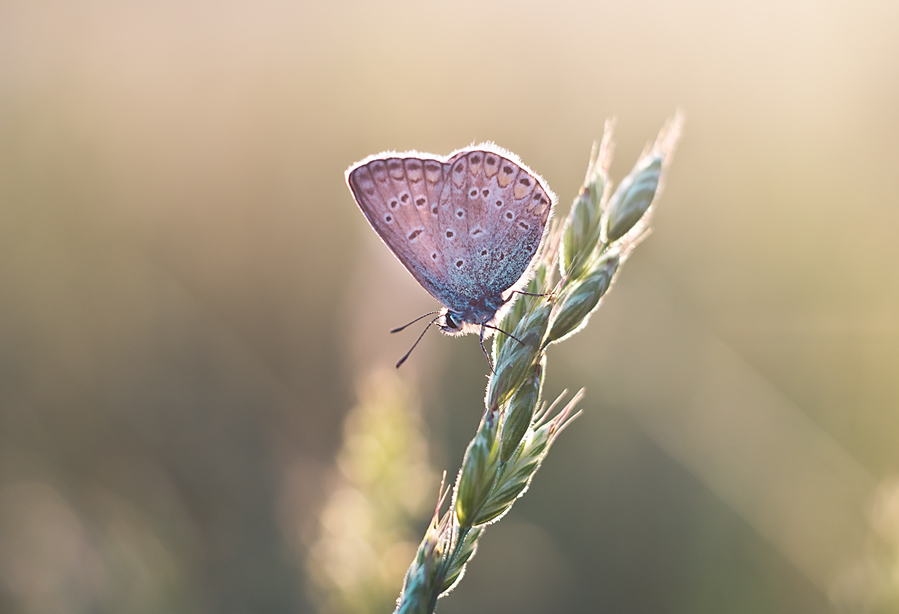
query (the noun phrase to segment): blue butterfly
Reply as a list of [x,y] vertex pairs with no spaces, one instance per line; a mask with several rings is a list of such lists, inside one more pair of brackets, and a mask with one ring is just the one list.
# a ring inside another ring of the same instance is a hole
[[546,235],[546,230],[556,199],[543,180],[529,169],[513,154],[489,143],[457,150],[446,157],[411,152],[401,153],[387,152],[368,157],[346,170],[347,183],[357,203],[371,225],[392,252],[419,283],[445,307],[441,311],[430,313],[390,332],[396,332],[425,317],[437,313],[410,350],[396,365],[401,365],[434,322],[445,334],[456,335],[478,332],[482,349],[489,356],[484,345],[485,331],[494,330],[503,310],[528,279],[527,272]]

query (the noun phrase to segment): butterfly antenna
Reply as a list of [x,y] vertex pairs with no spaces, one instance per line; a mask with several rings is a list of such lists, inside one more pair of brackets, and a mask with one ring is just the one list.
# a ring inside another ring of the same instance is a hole
[[[407,352],[396,364],[396,368],[399,369],[400,367],[406,360],[421,340],[426,332],[429,330],[430,326],[434,324],[440,316],[438,315],[437,317],[433,318],[422,332],[416,341],[413,345]],[[422,316],[423,317],[418,319],[414,321],[417,321],[427,316]],[[407,325],[397,330],[400,330],[409,325]],[[425,315],[431,315],[430,313]],[[394,330],[393,332],[398,332]]]
[[395,333],[399,332],[403,330],[409,326],[429,316],[440,312],[436,311],[431,312],[427,313],[400,327],[392,329],[389,333]]

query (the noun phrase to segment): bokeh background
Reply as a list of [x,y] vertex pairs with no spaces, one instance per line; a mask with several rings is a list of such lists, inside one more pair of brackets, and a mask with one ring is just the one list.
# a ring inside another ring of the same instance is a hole
[[[681,108],[688,121],[648,240],[638,248],[585,332],[549,351],[547,395],[587,386],[584,414],[560,439],[525,498],[486,535],[462,585],[438,607],[441,612],[819,613],[899,611],[899,4],[892,2],[727,1],[377,2],[42,1],[0,1],[0,611],[14,613],[99,612],[337,612],[353,590],[356,610],[388,611],[445,469],[453,475],[480,416],[486,366],[475,338],[427,337],[397,379],[376,370],[401,356],[415,336],[386,333],[435,305],[374,237],[343,183],[346,166],[377,151],[415,149],[440,153],[489,139],[517,153],[560,195],[559,215],[568,211],[606,117],[618,116],[613,177],[622,178],[668,117]],[[366,493],[386,491],[358,472],[368,457],[393,450],[411,473],[391,473],[413,494],[391,521],[398,548],[366,542],[377,529]],[[380,588],[358,588],[359,569],[374,565]],[[405,408],[406,413],[364,414],[367,406]],[[402,432],[391,448],[376,438]],[[368,432],[389,419],[396,429]]]

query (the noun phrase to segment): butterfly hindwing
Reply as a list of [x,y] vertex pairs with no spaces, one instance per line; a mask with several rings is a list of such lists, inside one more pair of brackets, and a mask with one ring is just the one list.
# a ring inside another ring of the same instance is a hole
[[465,209],[467,251],[469,270],[449,271],[454,286],[474,284],[474,297],[499,294],[516,284],[526,271],[541,242],[553,204],[552,195],[544,189],[539,178],[517,162],[494,151],[475,148],[458,153],[449,160],[453,165],[452,182],[453,199],[459,209]]

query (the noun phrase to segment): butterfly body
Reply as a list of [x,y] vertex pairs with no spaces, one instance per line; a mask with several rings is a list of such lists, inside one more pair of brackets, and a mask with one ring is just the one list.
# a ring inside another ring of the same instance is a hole
[[438,317],[438,326],[449,335],[480,331],[482,338],[515,291],[526,283],[528,269],[542,242],[555,199],[542,180],[511,153],[488,143],[459,150],[445,157],[413,152],[399,154],[388,152],[367,158],[347,169],[346,179],[358,205],[374,229],[394,254],[419,283],[445,307]]

